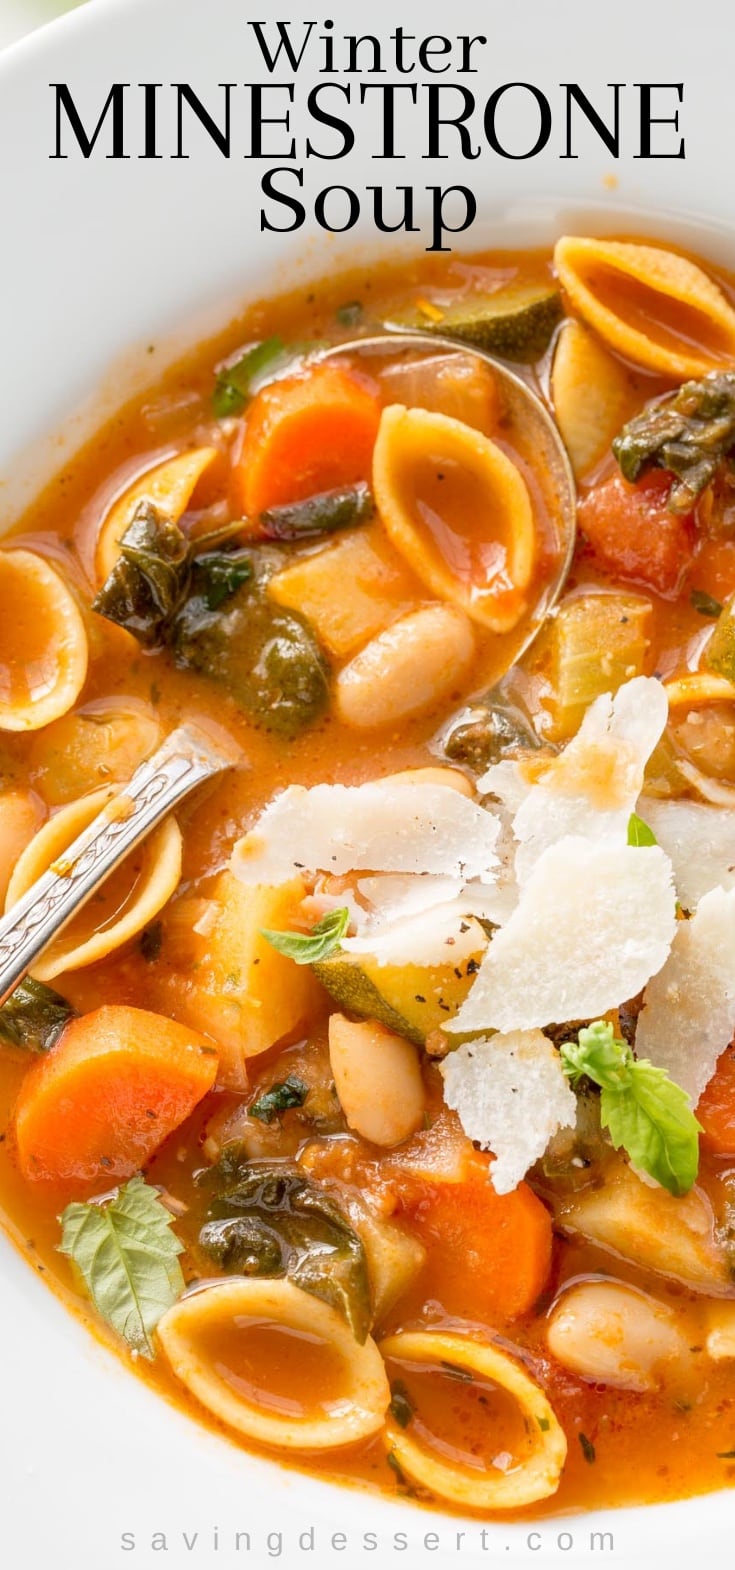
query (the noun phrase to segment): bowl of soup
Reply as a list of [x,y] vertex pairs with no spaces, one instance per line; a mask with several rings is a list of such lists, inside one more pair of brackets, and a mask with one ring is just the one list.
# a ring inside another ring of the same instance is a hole
[[[10,260],[0,564],[0,883],[7,913],[183,719],[227,736],[236,764],[139,846],[48,948],[0,1010],[0,1169],[9,1417],[18,1431],[17,1543],[89,1563],[137,1552],[270,1554],[398,1552],[457,1551],[586,1555],[611,1543],[634,1563],[654,1540],[718,1541],[727,1518],[735,1395],[733,986],[730,960],[735,922],[735,255],[718,192],[702,179],[700,220],[689,219],[680,168],[666,165],[659,204],[645,214],[649,175],[599,201],[600,149],[570,177],[557,167],[539,204],[539,168],[503,166],[488,217],[452,251],[358,234],[250,232],[262,172],[221,162],[211,134],[184,157],[147,156],[132,105],[115,158],[84,157],[59,85],[56,158],[40,114],[9,190],[28,258]],[[190,80],[197,53],[216,78],[229,49],[254,45],[227,3],[171,32],[172,6],[100,3],[5,60],[4,136],[26,100],[62,81],[88,124],[106,79]],[[52,1477],[49,1517],[28,1526],[26,1507],[38,1468]],[[44,1389],[43,1425],[28,1399]]]

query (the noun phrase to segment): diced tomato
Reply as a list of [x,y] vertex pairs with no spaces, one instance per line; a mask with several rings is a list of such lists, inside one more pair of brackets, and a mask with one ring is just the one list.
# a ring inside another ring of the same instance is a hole
[[702,1142],[710,1150],[721,1155],[735,1155],[735,1043],[732,1043],[719,1058],[714,1076],[706,1087],[696,1109],[696,1115],[703,1128]]
[[635,485],[629,484],[617,473],[590,493],[579,507],[579,524],[600,565],[621,577],[644,584],[665,596],[675,596],[694,553],[695,531],[692,515],[681,516],[671,513],[666,506],[671,484],[671,476],[663,471],[652,471]]

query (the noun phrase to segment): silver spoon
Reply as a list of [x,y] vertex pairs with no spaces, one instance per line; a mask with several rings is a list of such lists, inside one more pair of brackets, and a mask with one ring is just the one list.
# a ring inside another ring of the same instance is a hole
[[320,352],[317,358],[389,357],[394,362],[398,353],[413,361],[419,352],[434,357],[439,353],[473,357],[491,367],[500,393],[503,412],[516,427],[522,428],[529,434],[536,469],[543,478],[549,513],[556,528],[559,545],[558,562],[553,576],[544,587],[529,619],[522,643],[514,646],[513,663],[525,653],[538,635],[546,618],[559,599],[570,570],[576,543],[576,485],[568,453],[553,419],[541,400],[508,365],[485,351],[442,335],[415,330],[403,332],[387,330],[382,333],[341,343]]
[[233,743],[213,739],[207,732],[191,724],[177,728],[120,790],[56,862],[31,887],[0,922],[0,1005],[10,996],[44,950],[130,852],[187,795],[206,780],[235,765],[241,755]]

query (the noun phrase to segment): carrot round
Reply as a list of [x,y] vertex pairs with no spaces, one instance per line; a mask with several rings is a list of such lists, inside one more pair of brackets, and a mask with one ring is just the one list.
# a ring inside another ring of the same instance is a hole
[[462,1317],[512,1319],[530,1310],[546,1284],[551,1264],[552,1225],[547,1209],[524,1182],[511,1193],[497,1196],[485,1172],[478,1171],[468,1182],[435,1184],[427,1188],[411,1210],[411,1226],[435,1255],[438,1249],[443,1264],[441,1281],[435,1291],[446,1311]]
[[369,478],[380,413],[380,402],[363,380],[338,365],[321,364],[265,387],[250,404],[235,479],[239,501],[246,516],[255,519],[264,510]]
[[703,1129],[702,1142],[710,1151],[723,1155],[735,1155],[735,1044],[731,1044],[719,1058],[714,1076],[707,1085],[696,1108],[696,1115]]
[[19,1164],[26,1179],[86,1184],[100,1179],[121,1180],[134,1174],[185,1119],[213,1084],[217,1069],[217,1050],[200,1034],[151,1012],[124,1006],[104,1006],[70,1023],[49,1053],[34,1065],[22,1085],[15,1112],[15,1133]]

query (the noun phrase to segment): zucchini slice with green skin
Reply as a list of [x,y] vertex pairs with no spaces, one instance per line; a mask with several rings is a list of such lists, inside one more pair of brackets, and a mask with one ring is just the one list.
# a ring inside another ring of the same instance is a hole
[[428,333],[446,337],[509,360],[530,363],[536,361],[546,352],[554,332],[563,315],[563,308],[560,293],[553,287],[546,285],[517,284],[490,295],[478,295],[459,302],[437,317],[416,311],[410,322],[390,323],[385,325],[419,328]]
[[430,967],[415,965],[380,965],[370,956],[355,956],[340,952],[311,966],[315,976],[340,1006],[358,1017],[373,1020],[419,1046],[423,1046],[428,1036],[457,1013],[471,986],[483,951],[478,947],[478,954],[454,968],[451,964]]

